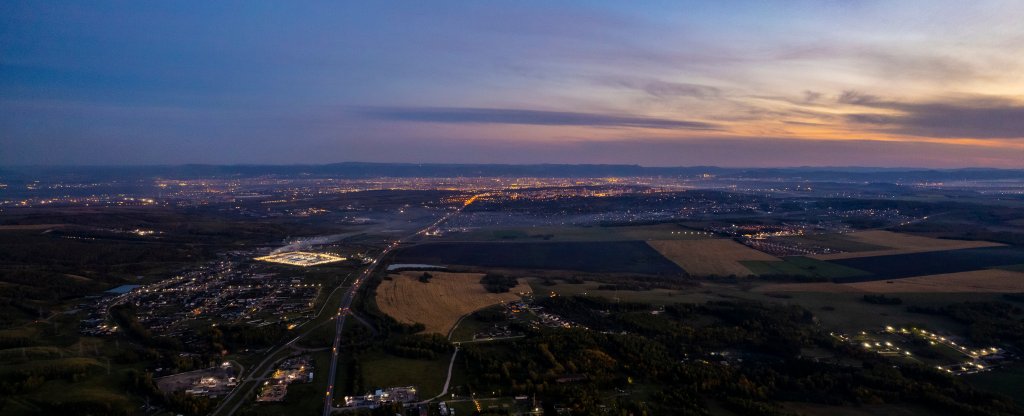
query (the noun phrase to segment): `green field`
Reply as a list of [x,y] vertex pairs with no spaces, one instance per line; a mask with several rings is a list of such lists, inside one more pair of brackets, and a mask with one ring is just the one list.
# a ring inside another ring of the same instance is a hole
[[579,284],[559,282],[551,286],[544,284],[542,279],[534,279],[530,282],[537,296],[547,296],[553,292],[560,296],[572,296],[576,295],[597,296],[616,301],[645,303],[661,305],[729,300],[740,301],[745,300],[768,303],[776,303],[800,305],[813,313],[826,329],[847,332],[881,328],[887,325],[912,325],[955,333],[963,333],[966,329],[963,325],[943,316],[908,312],[906,308],[910,305],[923,306],[939,306],[956,302],[1002,300],[1001,295],[981,293],[973,294],[899,294],[900,298],[904,301],[902,305],[878,305],[865,302],[861,293],[786,292],[779,294],[750,291],[759,283],[751,283],[747,285],[704,283],[698,287],[683,289],[658,289],[639,291],[615,290],[600,290],[596,288],[603,283],[589,281]]
[[473,314],[469,314],[459,322],[457,326],[453,330],[450,338],[452,342],[467,341],[471,340],[474,334],[490,327],[491,323],[481,321],[475,318]]
[[603,297],[612,300],[656,304],[667,304],[693,302],[702,302],[708,300],[721,300],[722,297],[697,288],[689,290],[663,289],[639,290],[602,290],[597,288],[605,283],[589,281],[577,284],[560,282],[552,286],[546,285],[542,279],[531,279],[530,284],[536,296],[548,296],[553,293],[559,296],[573,296],[578,295]]
[[600,273],[630,273],[679,276],[683,273],[682,269],[667,259],[643,241],[577,241],[572,242],[458,242],[418,244],[403,248],[397,253],[395,262],[446,265],[458,265],[497,268],[508,268],[542,270],[570,270]]
[[1021,272],[1024,272],[1024,264],[1016,264],[1014,265],[1000,266],[994,268],[1005,270]]
[[1024,405],[1024,395],[1021,394],[1021,386],[1024,386],[1024,363],[1017,362],[998,368],[994,371],[984,372],[967,376],[963,378],[967,383],[976,388],[997,394],[1001,394],[1014,399],[1019,404]]
[[966,326],[944,316],[907,312],[907,306],[936,307],[966,301],[1001,301],[1001,295],[981,293],[964,294],[960,293],[902,293],[898,296],[904,303],[900,305],[880,305],[864,302],[862,293],[790,292],[786,292],[782,298],[771,299],[772,294],[765,294],[759,298],[752,298],[762,301],[772,301],[799,305],[812,312],[824,328],[845,332],[849,332],[872,329],[880,329],[887,325],[902,326],[914,326],[931,330],[962,334],[966,332]]
[[779,275],[800,276],[824,279],[836,279],[871,275],[870,273],[849,267],[801,256],[784,257],[781,261],[739,261],[756,275]]
[[886,247],[854,240],[843,234],[807,234],[809,235],[778,237],[771,239],[788,244],[794,244],[804,246],[815,246],[845,252],[858,252],[867,251],[884,250],[889,247]]
[[360,357],[360,364],[362,368],[367,390],[398,386],[416,386],[421,400],[433,397],[440,393],[446,378],[451,355],[447,354],[435,360],[422,360],[399,357],[382,352],[376,351],[366,353]]

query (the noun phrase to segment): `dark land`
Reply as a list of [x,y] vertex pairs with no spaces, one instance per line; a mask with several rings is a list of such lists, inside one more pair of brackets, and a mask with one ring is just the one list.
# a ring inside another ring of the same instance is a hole
[[[322,166],[179,166],[132,168],[5,168],[0,180],[0,414],[233,415],[323,414],[325,403],[338,414],[441,414],[441,402],[458,414],[711,415],[921,414],[1024,415],[1020,395],[1024,324],[1024,272],[1024,174],[1005,170],[643,168],[635,166],[512,166],[341,164]],[[480,273],[470,281],[479,293],[507,293],[519,283],[533,293],[469,313],[447,334],[425,333],[423,324],[396,321],[378,308],[378,288],[396,279],[386,266],[398,264],[431,275],[413,283],[439,286],[442,273]],[[988,241],[1002,246],[946,249],[900,254],[883,239],[868,244],[854,237],[865,232],[948,241]],[[971,282],[936,280],[939,291],[870,291],[857,284],[922,279],[962,271],[978,277]],[[288,362],[308,363],[314,376],[290,380],[282,401],[255,402]],[[314,252],[346,259],[308,267],[255,260],[273,252]],[[346,402],[346,398],[414,385],[419,398],[403,403],[390,399]],[[857,259],[815,260],[812,255],[867,252]],[[675,242],[686,249],[660,253],[648,241]],[[701,251],[710,240],[729,250]],[[351,306],[339,307],[345,293],[353,293]],[[333,380],[328,370],[335,352],[338,358]],[[347,316],[340,338],[334,323]],[[989,284],[1021,290],[983,290]]]

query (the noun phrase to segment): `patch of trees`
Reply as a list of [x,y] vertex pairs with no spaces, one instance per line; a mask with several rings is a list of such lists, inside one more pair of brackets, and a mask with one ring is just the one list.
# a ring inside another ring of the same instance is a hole
[[110,314],[112,318],[122,331],[130,338],[150,347],[166,349],[180,350],[182,346],[181,342],[176,339],[160,336],[155,336],[143,325],[138,320],[136,316],[137,308],[131,304],[121,304],[110,308]]
[[480,282],[488,292],[495,293],[506,293],[518,285],[518,278],[511,276],[507,276],[499,274],[488,273],[481,278]]
[[183,392],[177,392],[172,394],[165,396],[167,406],[174,411],[190,415],[205,415],[210,413],[214,408],[214,403],[210,398],[186,394]]
[[623,291],[647,291],[659,288],[661,285],[656,282],[628,281],[627,282],[619,283],[602,284],[597,287],[598,290]]
[[423,283],[429,283],[430,281],[433,277],[430,273],[426,272],[424,272],[419,276],[418,280]]
[[76,357],[70,358],[31,361],[21,364],[5,365],[3,370],[0,374],[0,393],[13,394],[29,392],[39,388],[47,381],[54,380],[65,380],[69,382],[77,382],[103,370],[103,365],[93,358]]
[[131,414],[137,407],[123,397],[110,394],[96,394],[94,398],[87,394],[76,397],[72,396],[69,400],[42,400],[33,402],[38,406],[40,414],[61,415],[67,414],[92,415],[124,415]]
[[827,282],[831,280],[827,277],[816,274],[811,275],[803,274],[762,274],[755,277],[761,280],[776,282],[791,282],[804,283]]
[[[961,381],[920,365],[904,364],[894,368],[892,361],[833,340],[814,324],[813,314],[797,306],[737,302],[667,305],[663,313],[652,314],[650,305],[610,302],[600,298],[560,297],[539,300],[547,311],[574,321],[588,315],[596,318],[585,323],[590,329],[532,329],[526,338],[504,345],[466,344],[460,357],[469,371],[469,388],[481,391],[501,390],[514,394],[534,394],[544,402],[566,404],[574,414],[598,414],[603,405],[617,415],[619,409],[636,408],[635,404],[608,398],[606,392],[615,389],[629,390],[634,383],[659,386],[659,393],[649,396],[649,414],[709,414],[710,407],[724,407],[739,414],[782,415],[790,414],[773,403],[784,401],[808,402],[830,405],[850,405],[887,403],[908,404],[950,414],[1020,414],[1012,400],[975,391]],[[861,362],[860,367],[808,360],[800,356],[804,348],[823,348],[833,352],[839,362]]]
[[216,351],[224,350],[235,351],[250,348],[264,348],[272,345],[284,337],[288,330],[283,322],[263,325],[255,325],[244,323],[237,324],[225,324],[210,328],[208,335],[211,347]]
[[997,301],[987,302],[968,302],[956,303],[940,307],[927,307],[911,306],[906,309],[911,312],[932,314],[946,316],[956,321],[967,325],[967,332],[970,340],[983,346],[994,344],[1007,343],[1020,348],[1024,347],[1024,309],[1016,305]]
[[882,305],[899,305],[903,303],[902,299],[898,297],[889,297],[883,294],[874,295],[870,294],[864,294],[862,300],[868,303]]
[[445,336],[438,334],[424,334],[422,335],[410,335],[395,337],[387,341],[384,347],[386,351],[394,355],[408,358],[433,360],[439,356],[452,352],[452,346]]
[[506,320],[505,314],[502,310],[494,308],[486,308],[473,313],[473,318],[482,322],[494,323],[495,322],[502,322]]

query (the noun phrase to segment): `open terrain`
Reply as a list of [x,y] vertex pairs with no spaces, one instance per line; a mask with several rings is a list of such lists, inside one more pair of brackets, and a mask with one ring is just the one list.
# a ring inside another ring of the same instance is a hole
[[952,250],[985,247],[999,246],[1003,244],[985,241],[957,240],[932,238],[903,233],[879,230],[872,230],[852,233],[845,235],[849,239],[860,243],[888,248],[877,250],[862,250],[839,253],[815,255],[810,257],[822,260],[834,260],[876,256]]
[[963,272],[949,273],[914,277],[884,281],[877,281],[854,283],[846,285],[857,289],[870,292],[888,293],[901,292],[986,292],[1007,293],[1024,292],[1024,273],[998,269],[986,269]]
[[443,265],[460,265],[499,268],[543,270],[569,270],[585,272],[659,274],[679,274],[681,269],[642,241],[610,241],[606,242],[525,242],[433,243],[416,245],[404,249],[396,255],[396,263],[413,263]]
[[692,275],[701,276],[715,275],[722,276],[734,275],[743,276],[751,275],[752,271],[739,262],[742,261],[778,261],[778,258],[727,239],[708,239],[704,240],[661,240],[647,241],[650,246]]
[[743,261],[742,264],[758,275],[779,275],[798,276],[824,280],[872,276],[869,272],[846,266],[802,256],[791,256],[782,258],[782,261]]
[[400,322],[412,324],[419,323],[426,327],[425,332],[432,333],[446,334],[463,315],[491,305],[518,300],[521,293],[531,293],[530,286],[522,282],[508,293],[489,293],[479,282],[483,274],[475,273],[454,273],[430,271],[432,277],[428,283],[421,282],[419,278],[424,272],[409,271],[391,275],[391,280],[383,280],[376,291],[376,302],[379,309]]
[[837,277],[837,281],[852,283],[860,281],[879,280],[962,272],[996,267],[1017,265],[1024,262],[1024,249],[1017,247],[999,246],[940,251],[922,252],[869,257],[853,258],[829,261],[830,264],[866,271],[871,275],[859,276]]
[[1024,272],[996,269],[985,269],[972,271],[931,275],[889,280],[878,280],[854,283],[792,283],[763,285],[756,289],[762,292],[786,292],[793,291],[845,293],[852,292],[877,293],[959,293],[978,292],[1009,293],[1024,292]]
[[885,245],[874,244],[850,237],[859,233],[828,233],[826,234],[810,234],[791,236],[777,237],[773,237],[772,240],[789,245],[793,245],[804,247],[824,248],[837,252],[852,252],[879,251],[888,249],[889,247]]

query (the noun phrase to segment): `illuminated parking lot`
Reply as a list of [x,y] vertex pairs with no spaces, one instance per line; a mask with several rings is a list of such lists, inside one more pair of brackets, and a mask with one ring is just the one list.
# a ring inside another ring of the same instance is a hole
[[256,260],[297,266],[306,267],[338,262],[346,260],[346,258],[330,254],[297,251],[274,254],[267,256],[257,257]]

